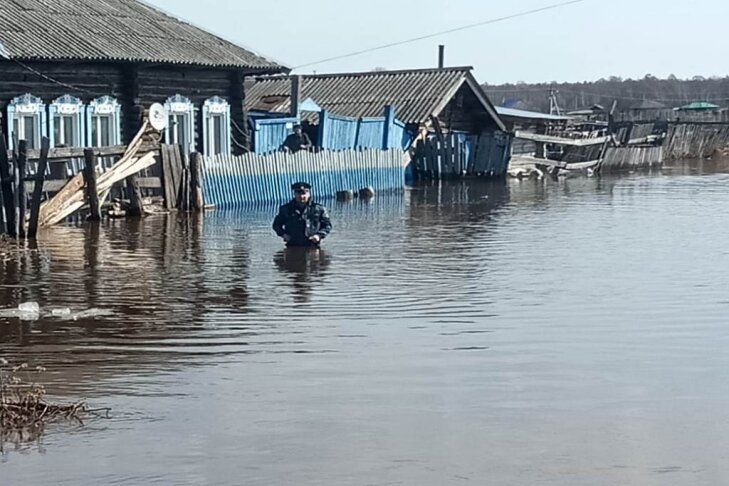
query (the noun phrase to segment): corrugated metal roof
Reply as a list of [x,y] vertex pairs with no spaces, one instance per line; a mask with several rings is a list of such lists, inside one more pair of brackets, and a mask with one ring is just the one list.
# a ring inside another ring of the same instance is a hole
[[709,102],[693,102],[686,105],[680,107],[679,110],[697,110],[716,109],[720,108],[720,106]]
[[[456,67],[456,68],[391,71],[378,71],[358,73],[347,73],[301,76],[301,99],[310,98],[323,108],[337,115],[361,118],[383,116],[385,105],[395,105],[397,119],[407,123],[419,123],[427,121],[429,116],[438,114],[464,83],[469,84],[499,126],[504,127],[490,102],[470,73],[471,67]],[[246,89],[246,106],[249,111],[290,112],[291,76],[272,76],[258,78]]]
[[15,60],[82,60],[147,62],[181,64],[216,67],[245,68],[270,72],[279,72],[286,69],[276,63],[201,29],[136,0],[0,0],[0,54]]

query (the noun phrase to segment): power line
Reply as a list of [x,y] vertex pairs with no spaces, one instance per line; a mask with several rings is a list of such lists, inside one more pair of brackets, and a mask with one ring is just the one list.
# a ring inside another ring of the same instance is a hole
[[483,21],[462,26],[443,31],[428,34],[404,40],[378,46],[328,58],[313,62],[296,66],[292,69],[298,69],[342,59],[357,56],[363,54],[423,40],[490,24],[496,23],[541,12],[559,8],[569,5],[583,2],[588,0],[571,0],[543,7]]
[[21,67],[46,80],[52,83],[65,88],[70,89],[74,91],[81,92],[88,94],[93,94],[88,90],[71,85],[57,80],[27,65],[15,59],[7,58],[11,61],[15,63]]

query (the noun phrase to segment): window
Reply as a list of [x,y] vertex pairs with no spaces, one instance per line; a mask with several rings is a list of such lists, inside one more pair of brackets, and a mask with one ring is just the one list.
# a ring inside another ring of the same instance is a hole
[[191,152],[195,151],[194,128],[194,107],[190,100],[180,95],[177,95],[168,99],[165,104],[165,108],[168,116],[168,125],[165,131],[167,143],[181,145],[187,152]]
[[85,121],[83,115],[83,103],[77,98],[69,95],[65,95],[55,100],[50,106],[49,110],[52,126],[50,137],[51,146],[79,147],[84,145],[85,131]]
[[107,96],[95,99],[91,102],[87,109],[87,132],[88,144],[93,147],[99,147],[117,145],[121,144],[121,133],[120,116],[121,108],[118,102],[114,98]]
[[30,94],[25,95],[14,98],[8,106],[8,145],[11,149],[14,148],[14,139],[21,140],[26,140],[28,148],[35,149],[39,149],[41,138],[46,132],[46,122],[45,105],[41,99]]
[[207,100],[203,107],[203,123],[204,155],[211,156],[231,153],[231,133],[230,106],[228,102],[221,98],[216,96]]

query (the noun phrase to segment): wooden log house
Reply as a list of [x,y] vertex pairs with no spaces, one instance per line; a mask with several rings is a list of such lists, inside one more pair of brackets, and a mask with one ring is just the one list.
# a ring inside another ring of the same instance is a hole
[[128,144],[140,128],[144,111],[154,102],[165,105],[168,122],[162,141],[181,146],[187,152],[199,152],[207,155],[243,153],[248,148],[243,77],[287,72],[285,67],[141,2],[134,0],[53,0],[4,0],[0,5],[0,109],[3,135],[10,149],[16,148],[17,140],[26,140],[28,150],[40,149],[42,137],[49,137],[51,147],[95,147]]

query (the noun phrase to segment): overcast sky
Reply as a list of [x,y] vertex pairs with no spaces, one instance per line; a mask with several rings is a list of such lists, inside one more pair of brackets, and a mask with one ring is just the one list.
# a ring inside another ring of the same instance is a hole
[[[378,67],[390,69],[429,67],[437,64],[437,47],[441,42],[447,46],[446,61],[448,65],[472,65],[477,79],[487,83],[592,80],[613,75],[636,78],[649,74],[664,77],[672,73],[680,77],[727,75],[729,71],[725,64],[729,57],[729,41],[725,39],[729,10],[729,0],[670,1],[666,0],[585,0],[561,8],[297,70],[301,73],[321,72],[368,71]],[[146,0],[152,4],[263,55],[293,67],[335,56],[554,4],[561,0],[512,0],[508,1],[474,0],[371,0],[356,2],[340,0],[258,0]]]

